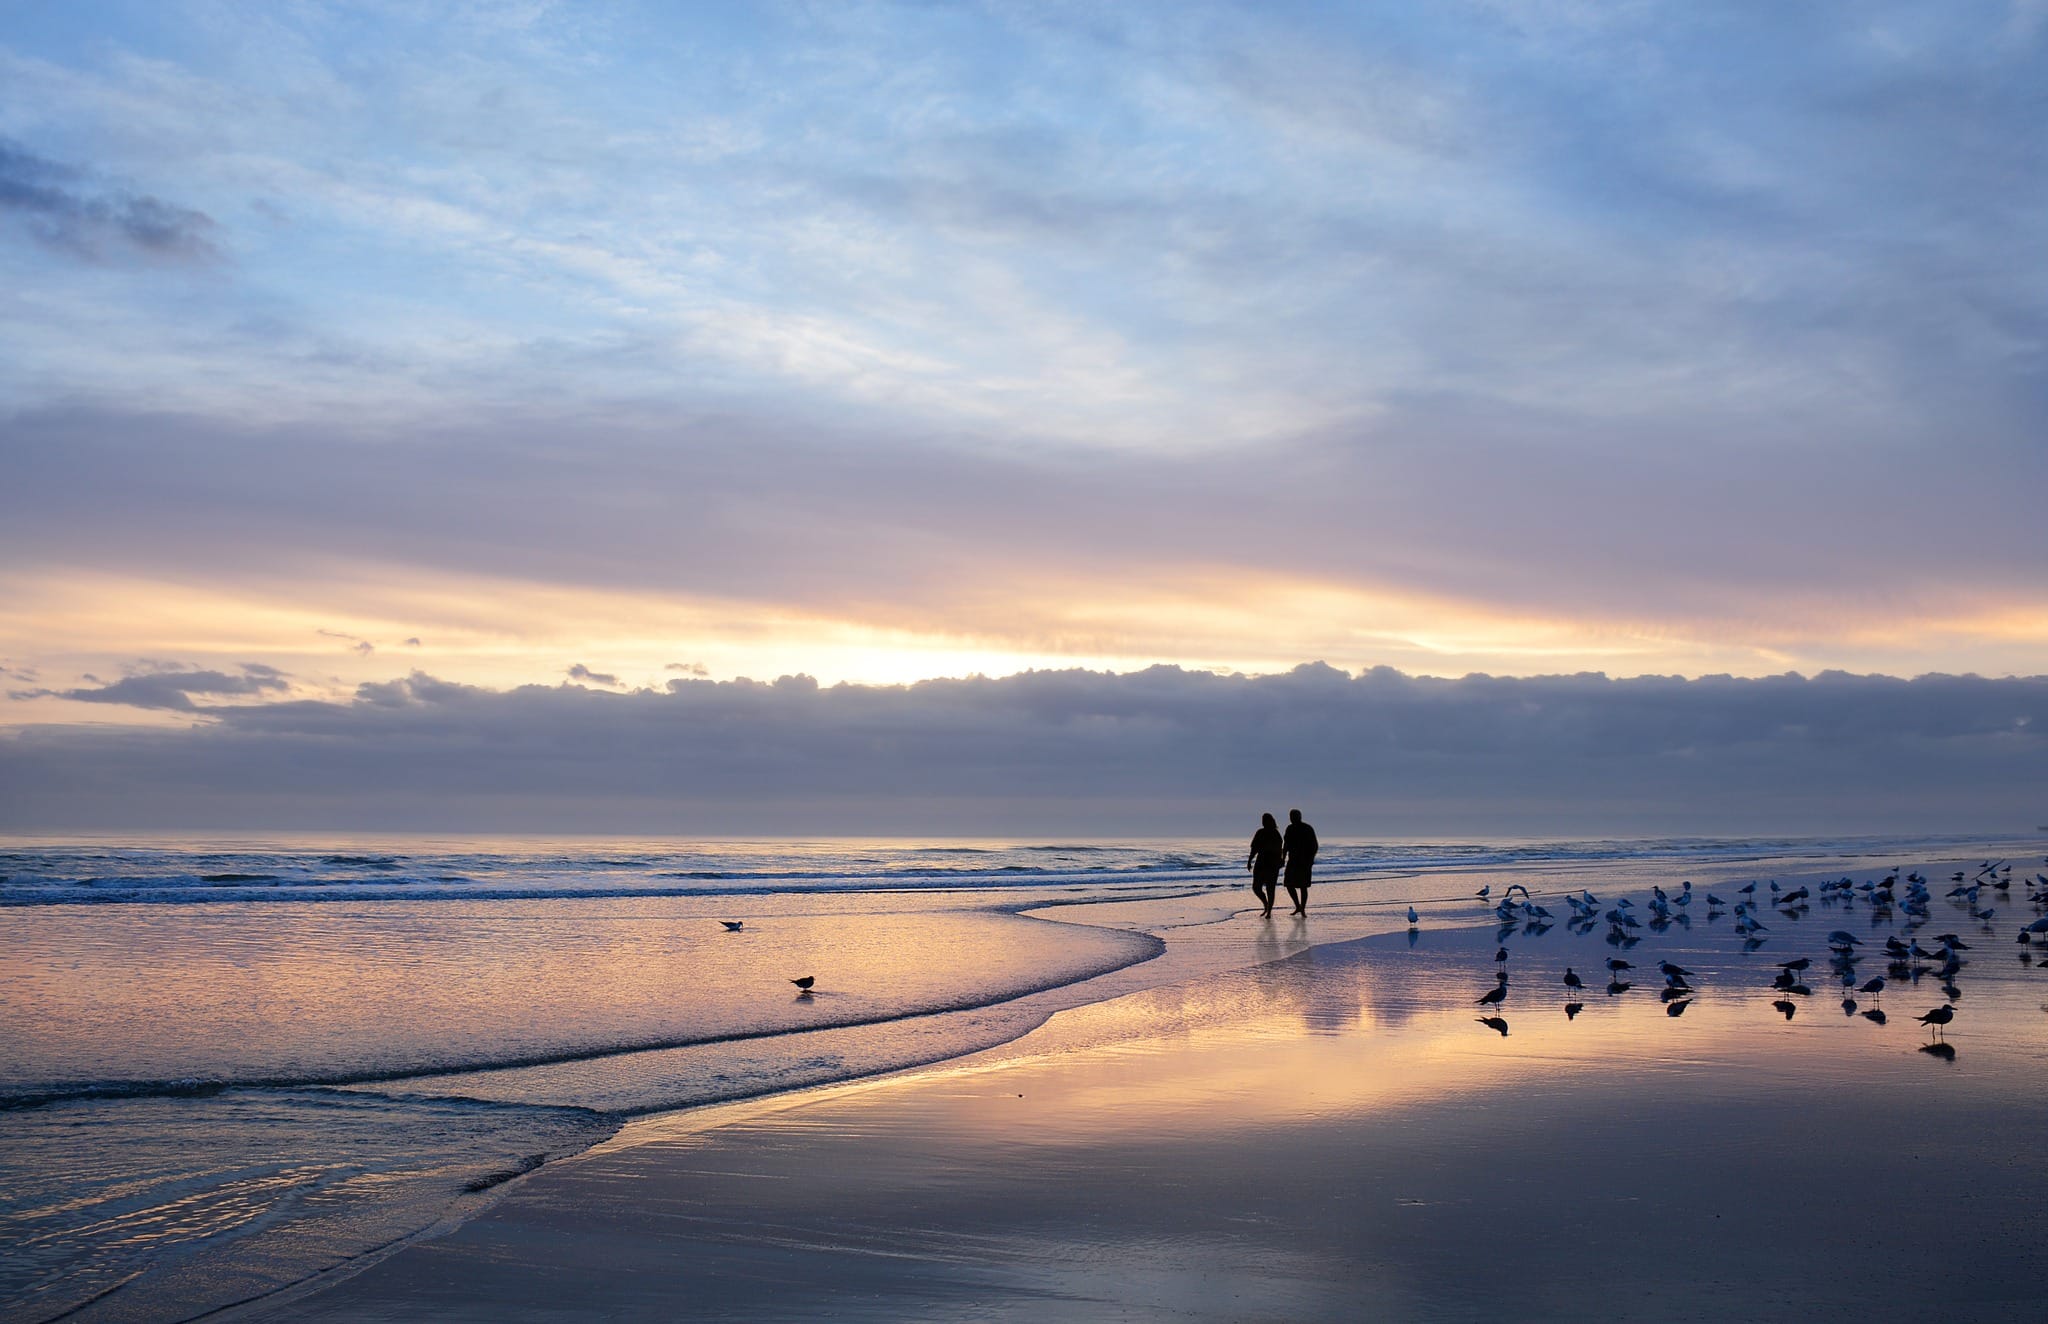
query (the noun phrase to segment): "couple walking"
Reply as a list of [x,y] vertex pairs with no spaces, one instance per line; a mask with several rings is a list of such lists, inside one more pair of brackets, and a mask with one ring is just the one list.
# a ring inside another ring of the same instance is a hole
[[1293,809],[1284,837],[1271,813],[1262,814],[1262,825],[1251,841],[1247,865],[1253,875],[1252,890],[1262,904],[1262,916],[1271,916],[1275,899],[1275,885],[1284,872],[1284,885],[1294,905],[1293,914],[1305,916],[1313,862],[1319,845],[1313,826],[1305,822],[1299,809]]

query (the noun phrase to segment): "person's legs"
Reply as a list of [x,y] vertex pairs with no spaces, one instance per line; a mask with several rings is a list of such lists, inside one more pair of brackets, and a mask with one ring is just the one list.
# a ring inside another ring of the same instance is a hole
[[1275,892],[1274,885],[1270,882],[1255,878],[1251,886],[1255,896],[1260,902],[1262,906],[1262,914],[1270,917],[1275,899]]

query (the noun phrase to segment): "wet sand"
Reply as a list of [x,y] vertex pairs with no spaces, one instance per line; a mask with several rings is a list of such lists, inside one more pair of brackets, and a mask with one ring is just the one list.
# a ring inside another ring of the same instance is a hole
[[[2048,1057],[2048,970],[1988,935],[1971,953],[1948,1058],[1921,1051],[1931,1035],[1911,1018],[1944,999],[1903,982],[1882,996],[1887,1024],[1840,1008],[1841,989],[1815,983],[1786,1020],[1767,981],[1777,961],[1820,948],[1833,920],[1821,914],[1753,953],[1703,925],[1629,953],[1640,964],[1669,956],[1695,970],[1699,992],[1673,1017],[1650,981],[1608,998],[1602,961],[1618,949],[1563,931],[1513,935],[1506,1036],[1478,1022],[1472,999],[1494,983],[1492,926],[1367,937],[1062,1012],[1016,1045],[889,1079],[643,1120],[599,1148],[515,1183],[487,1213],[311,1293],[269,1302],[246,1317],[337,1320],[666,1318],[1043,1319],[1862,1319],[1922,1312],[1947,1320],[2040,1318],[2048,1288],[2048,1149],[2038,1144]],[[1573,1018],[1559,977],[1570,962],[1594,985]],[[1241,916],[1247,943],[1280,941]]]

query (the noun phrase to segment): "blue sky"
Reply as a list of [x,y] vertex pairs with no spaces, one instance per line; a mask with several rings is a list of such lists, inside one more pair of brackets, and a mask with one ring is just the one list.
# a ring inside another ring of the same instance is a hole
[[191,714],[63,697],[157,675],[275,676],[228,702],[335,701],[415,672],[485,687],[782,675],[879,683],[1049,667],[1285,672],[1305,661],[1437,675],[2043,672],[2048,584],[2034,531],[2047,481],[2048,8],[2036,3],[1729,5],[1480,0],[1408,5],[562,5],[81,3],[0,11],[0,568],[0,724],[189,723]]

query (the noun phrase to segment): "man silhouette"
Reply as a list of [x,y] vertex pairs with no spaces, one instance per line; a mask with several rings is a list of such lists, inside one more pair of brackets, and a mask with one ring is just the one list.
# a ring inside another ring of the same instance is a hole
[[1319,844],[1314,828],[1304,821],[1300,809],[1291,809],[1289,815],[1289,824],[1283,836],[1284,866],[1284,885],[1289,896],[1295,903],[1293,914],[1305,915],[1313,863]]
[[1247,864],[1253,875],[1252,890],[1262,906],[1261,916],[1270,917],[1275,899],[1276,886],[1281,869],[1284,848],[1282,837],[1274,817],[1268,812],[1262,816],[1262,825],[1251,840]]

